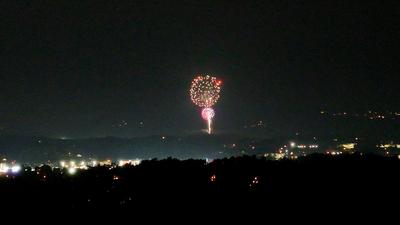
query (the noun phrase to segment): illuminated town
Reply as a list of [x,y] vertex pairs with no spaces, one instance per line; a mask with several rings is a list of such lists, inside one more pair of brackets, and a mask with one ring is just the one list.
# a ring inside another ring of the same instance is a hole
[[[270,143],[270,140],[260,139],[256,139],[240,140],[236,142],[227,143],[221,138],[222,143],[212,147],[216,152],[208,152],[208,155],[204,154],[198,159],[203,159],[209,162],[218,159],[248,155],[271,160],[280,160],[289,159],[294,160],[314,154],[320,154],[332,156],[349,155],[359,153],[380,155],[386,157],[396,157],[400,159],[400,142],[388,141],[382,141],[366,147],[362,138],[349,138],[342,141],[336,138],[329,140],[321,140],[314,137],[309,140],[292,140],[281,143],[277,141]],[[40,162],[35,163],[31,162],[21,161],[2,155],[2,160],[0,164],[0,176],[9,174],[16,175],[21,172],[24,168],[38,168],[43,165],[47,165],[54,169],[61,169],[70,174],[74,174],[78,171],[99,166],[118,167],[123,167],[126,165],[138,166],[142,160],[151,160],[156,157],[138,157],[131,159],[112,158],[104,159],[85,157],[85,153],[79,153],[73,154],[69,151],[64,158],[54,159],[47,159],[43,158]],[[186,141],[184,137],[172,137],[160,136],[161,141],[160,149],[164,146],[171,147],[169,143],[177,141],[182,142]],[[176,159],[186,159],[184,155],[175,154]],[[180,147],[178,143],[174,148]],[[39,140],[43,144],[43,140]],[[367,149],[371,150],[365,151]]]

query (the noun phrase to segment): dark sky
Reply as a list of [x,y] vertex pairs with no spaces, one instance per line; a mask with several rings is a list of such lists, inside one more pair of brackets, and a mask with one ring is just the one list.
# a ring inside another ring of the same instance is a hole
[[[287,0],[267,1],[182,1],[85,1],[57,0],[28,1],[2,0],[0,4],[0,123],[2,133],[45,135],[50,137],[129,136],[160,134],[190,134],[203,128],[204,124],[200,117],[199,109],[190,102],[188,91],[191,79],[198,73],[212,73],[222,78],[224,82],[220,100],[215,107],[216,113],[215,124],[220,131],[236,131],[246,123],[263,119],[272,130],[296,130],[299,124],[310,122],[321,109],[330,110],[363,111],[370,109],[379,110],[400,110],[399,77],[400,4],[395,1],[300,1]],[[118,124],[125,120],[128,124],[120,128]]]

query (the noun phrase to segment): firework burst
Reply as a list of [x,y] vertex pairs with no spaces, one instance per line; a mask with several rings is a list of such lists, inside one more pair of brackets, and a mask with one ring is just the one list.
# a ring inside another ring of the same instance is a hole
[[190,90],[191,101],[192,99],[193,103],[200,107],[203,107],[208,108],[214,105],[218,100],[220,96],[219,93],[220,93],[220,89],[222,82],[215,77],[212,77],[208,75],[204,76],[199,76],[195,78],[192,82]]
[[208,121],[208,133],[211,134],[212,126],[211,127],[212,121],[213,116],[214,118],[215,112],[211,107],[218,101],[220,97],[219,92],[220,94],[221,86],[222,82],[215,77],[209,76],[210,75],[202,76],[200,75],[193,80],[191,85],[190,92],[191,99],[195,105],[203,108],[202,113],[202,118]]

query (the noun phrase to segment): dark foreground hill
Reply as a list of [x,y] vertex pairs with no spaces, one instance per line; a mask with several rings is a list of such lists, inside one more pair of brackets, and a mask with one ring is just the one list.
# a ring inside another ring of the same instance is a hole
[[270,161],[253,157],[241,157],[217,160],[207,164],[204,160],[188,160],[182,161],[174,159],[143,161],[139,166],[111,167],[95,167],[71,175],[64,171],[44,166],[34,171],[28,169],[18,176],[0,177],[0,188],[2,195],[2,205],[10,205],[15,204],[35,207],[82,208],[132,208],[144,205],[151,205],[155,206],[175,204],[188,205],[206,204],[216,206],[221,206],[235,204],[239,207],[243,207],[242,203],[249,204],[257,204],[262,207],[283,205],[293,207],[310,203],[326,205],[339,204],[343,207],[353,204],[369,204],[374,206],[377,200],[382,204],[394,203],[398,200],[400,161],[397,157],[384,157],[354,154],[350,155],[335,156],[313,155],[295,160]]

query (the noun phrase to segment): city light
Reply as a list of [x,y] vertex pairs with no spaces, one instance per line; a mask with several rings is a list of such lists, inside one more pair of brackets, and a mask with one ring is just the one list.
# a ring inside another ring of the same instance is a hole
[[73,168],[86,169],[88,168],[86,164],[88,164],[83,160],[78,163],[80,164],[76,164],[76,162],[72,160],[68,162],[68,163],[64,161],[60,161],[60,164],[61,168]]
[[68,168],[68,172],[71,176],[72,175],[76,174],[77,170],[75,167],[72,167]]
[[0,163],[0,173],[7,173],[9,170],[10,169],[8,165],[4,163]]
[[137,159],[133,159],[135,160],[119,160],[118,164],[120,167],[125,165],[129,165],[136,166],[140,164],[141,162],[141,160]]
[[345,150],[351,150],[355,148],[355,143],[344,143],[346,144],[341,144],[340,147],[341,147]]
[[16,164],[9,165],[6,163],[0,163],[0,173],[6,174],[11,172],[11,173],[15,174],[20,172],[22,169],[22,167],[20,165]]
[[211,182],[216,182],[216,175],[215,174],[211,176],[210,179]]
[[14,173],[19,173],[21,170],[21,166],[19,165],[15,165],[11,167],[11,172]]
[[383,149],[392,148],[400,148],[400,144],[388,143],[383,144],[378,145],[376,146]]
[[112,161],[109,159],[103,161],[99,161],[99,165],[102,166],[111,166],[112,165]]
[[250,184],[248,185],[251,187],[253,187],[259,183],[259,177],[257,176],[255,176],[252,180]]

